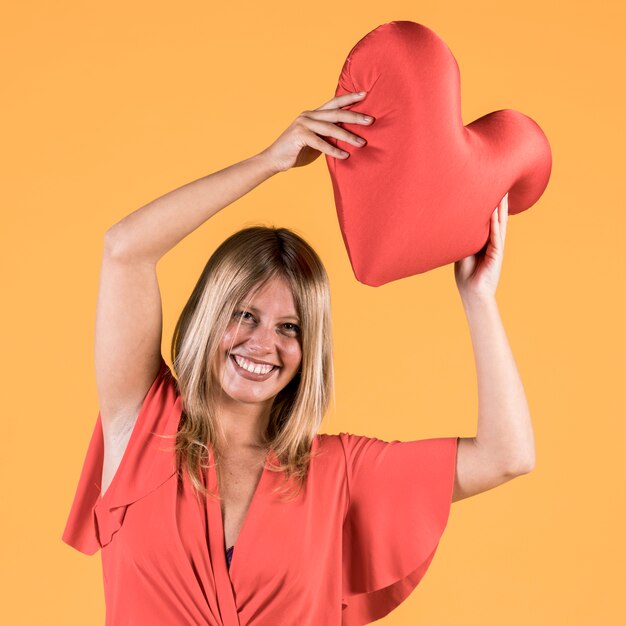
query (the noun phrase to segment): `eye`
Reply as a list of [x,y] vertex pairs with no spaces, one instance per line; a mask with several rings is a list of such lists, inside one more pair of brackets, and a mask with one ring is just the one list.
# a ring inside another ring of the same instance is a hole
[[298,325],[291,323],[285,323],[284,326],[287,327],[287,330],[292,332],[299,333],[300,333],[300,328]]
[[238,310],[240,311],[235,311],[233,314],[234,317],[238,317],[240,316],[244,319],[250,319],[244,316],[249,315],[252,317],[253,317],[251,313],[247,311]]
[[[254,317],[249,311],[240,310],[233,312],[233,317],[241,317],[245,320],[252,319],[254,320]],[[287,331],[291,333],[300,334],[301,330],[297,324],[291,323],[284,323],[283,326]],[[249,315],[251,317],[245,317]]]

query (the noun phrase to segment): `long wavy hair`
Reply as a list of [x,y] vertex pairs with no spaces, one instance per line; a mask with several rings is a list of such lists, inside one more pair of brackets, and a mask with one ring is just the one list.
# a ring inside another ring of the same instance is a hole
[[220,344],[229,322],[237,309],[274,277],[282,278],[290,285],[301,327],[300,335],[302,360],[299,370],[273,400],[264,444],[276,454],[277,464],[266,464],[267,470],[284,473],[284,480],[278,488],[290,484],[294,498],[305,482],[311,458],[311,444],[317,434],[332,397],[335,405],[329,280],[326,271],[318,255],[304,239],[289,229],[253,225],[232,234],[211,255],[176,324],[171,345],[172,364],[184,405],[174,447],[180,479],[185,468],[197,493],[217,499],[217,494],[205,489],[200,472],[209,467],[209,446],[218,465],[225,442],[216,407],[221,388],[216,376]]

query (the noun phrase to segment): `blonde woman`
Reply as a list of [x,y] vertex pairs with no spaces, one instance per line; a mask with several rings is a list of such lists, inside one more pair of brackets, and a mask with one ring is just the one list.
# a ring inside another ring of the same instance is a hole
[[364,94],[353,93],[331,99],[319,108],[301,113],[271,146],[250,158],[181,187],[135,211],[107,231],[101,268],[96,325],[96,374],[100,409],[63,537],[64,542],[89,555],[102,550],[107,625],[318,626],[367,624],[386,615],[408,596],[426,572],[447,522],[451,502],[485,491],[532,469],[534,462],[532,430],[523,390],[498,314],[494,296],[502,260],[507,211],[506,197],[492,217],[490,241],[483,252],[456,263],[455,276],[469,322],[476,357],[481,408],[477,436],[388,442],[355,434],[326,435],[318,432],[334,391],[329,284],[324,266],[312,247],[292,230],[259,226],[243,229],[228,237],[209,259],[177,323],[172,342],[173,373],[161,356],[162,313],[155,265],[166,252],[220,210],[275,174],[313,162],[322,152],[335,159],[349,156],[323,138],[335,137],[364,150],[358,136],[337,125],[342,122],[371,124],[365,113],[340,108],[363,100]]

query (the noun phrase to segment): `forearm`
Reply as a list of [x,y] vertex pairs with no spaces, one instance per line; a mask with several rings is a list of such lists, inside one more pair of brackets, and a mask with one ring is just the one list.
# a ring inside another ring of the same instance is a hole
[[528,471],[534,467],[535,460],[534,437],[530,413],[522,383],[506,336],[495,297],[467,296],[462,299],[471,334],[477,374],[479,408],[476,444],[486,450],[507,471]]
[[125,259],[156,262],[168,251],[212,216],[276,173],[263,152],[171,191],[129,214],[110,228],[105,235],[105,245],[109,253]]

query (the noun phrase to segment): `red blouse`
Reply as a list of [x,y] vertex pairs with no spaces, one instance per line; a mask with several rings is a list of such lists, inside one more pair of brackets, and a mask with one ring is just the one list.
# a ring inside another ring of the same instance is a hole
[[[236,543],[229,569],[227,564],[220,502],[196,497],[187,475],[179,490],[172,441],[154,435],[176,434],[183,406],[177,383],[164,360],[145,398],[124,455],[108,490],[100,497],[104,447],[100,413],[92,435],[62,541],[90,556],[101,549],[107,626],[143,625],[186,626],[357,626],[382,618],[407,598],[427,571],[449,518],[458,438],[452,437],[399,442],[343,433],[337,435],[317,434],[311,447],[321,451],[311,462],[305,485],[297,498],[286,503],[270,491],[281,482],[281,475],[264,469]],[[216,468],[210,467],[204,476],[205,484],[217,491]]]

